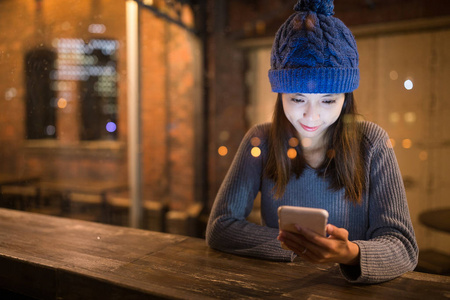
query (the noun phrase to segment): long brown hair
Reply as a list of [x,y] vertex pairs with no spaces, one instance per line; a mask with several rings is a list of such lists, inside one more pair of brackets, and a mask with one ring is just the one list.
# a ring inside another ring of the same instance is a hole
[[[316,170],[318,174],[329,181],[329,188],[336,191],[345,188],[345,198],[354,203],[361,203],[363,191],[365,187],[365,170],[363,158],[363,148],[361,142],[361,129],[357,121],[358,115],[353,93],[346,93],[342,110],[338,120],[325,131],[326,148],[326,156],[322,163]],[[297,131],[286,117],[284,111],[282,103],[282,95],[278,94],[273,116],[273,120],[269,135],[269,152],[268,159],[265,169],[265,176],[275,181],[275,197],[280,198],[284,193],[291,176],[295,174],[298,179],[307,165],[302,152],[302,145],[289,145],[289,140],[293,137],[300,140]],[[294,148],[298,155],[292,158],[288,157],[287,152],[289,148]]]

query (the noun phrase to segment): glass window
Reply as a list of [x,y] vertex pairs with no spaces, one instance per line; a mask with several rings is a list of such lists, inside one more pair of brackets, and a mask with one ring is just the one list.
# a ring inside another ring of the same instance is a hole
[[55,52],[49,49],[38,48],[32,50],[25,55],[25,71],[26,125],[26,137],[29,139],[35,139],[56,138],[55,117],[55,93],[51,79],[51,75],[54,71],[56,56]]
[[[119,46],[118,41],[105,39],[93,39],[86,43],[81,39],[56,39],[54,42],[57,48],[58,56],[56,73],[53,77],[56,88],[61,95],[58,101],[58,106],[62,108],[66,105],[66,101],[63,96],[64,92],[69,92],[73,86],[78,86],[79,90],[80,110],[80,140],[113,140],[117,138],[117,87],[116,52]],[[95,25],[101,29],[105,26]],[[88,28],[96,28],[93,25]]]

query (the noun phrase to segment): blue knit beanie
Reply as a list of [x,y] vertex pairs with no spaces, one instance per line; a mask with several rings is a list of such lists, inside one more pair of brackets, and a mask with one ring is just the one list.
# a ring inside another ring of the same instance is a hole
[[269,72],[269,78],[273,92],[282,93],[344,93],[354,91],[359,86],[359,72],[358,63],[359,57],[355,40],[350,30],[345,26],[343,22],[333,16],[333,0],[299,0],[294,7],[295,13],[289,17],[276,34],[271,53],[271,68]]

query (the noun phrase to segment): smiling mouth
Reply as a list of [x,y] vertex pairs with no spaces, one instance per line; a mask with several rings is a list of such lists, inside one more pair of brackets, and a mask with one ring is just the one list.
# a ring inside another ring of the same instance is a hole
[[312,127],[307,126],[301,123],[300,124],[305,131],[312,132],[316,131],[320,126]]

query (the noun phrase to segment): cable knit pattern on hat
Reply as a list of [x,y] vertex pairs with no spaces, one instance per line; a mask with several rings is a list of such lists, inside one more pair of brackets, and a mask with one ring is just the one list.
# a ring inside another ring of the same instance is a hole
[[268,74],[273,92],[286,93],[344,93],[354,91],[359,86],[359,70],[358,65],[359,57],[355,40],[352,34],[342,21],[332,16],[333,12],[333,1],[309,0],[300,0],[294,8],[298,11],[290,16],[277,32],[272,48],[271,59],[271,68]]

